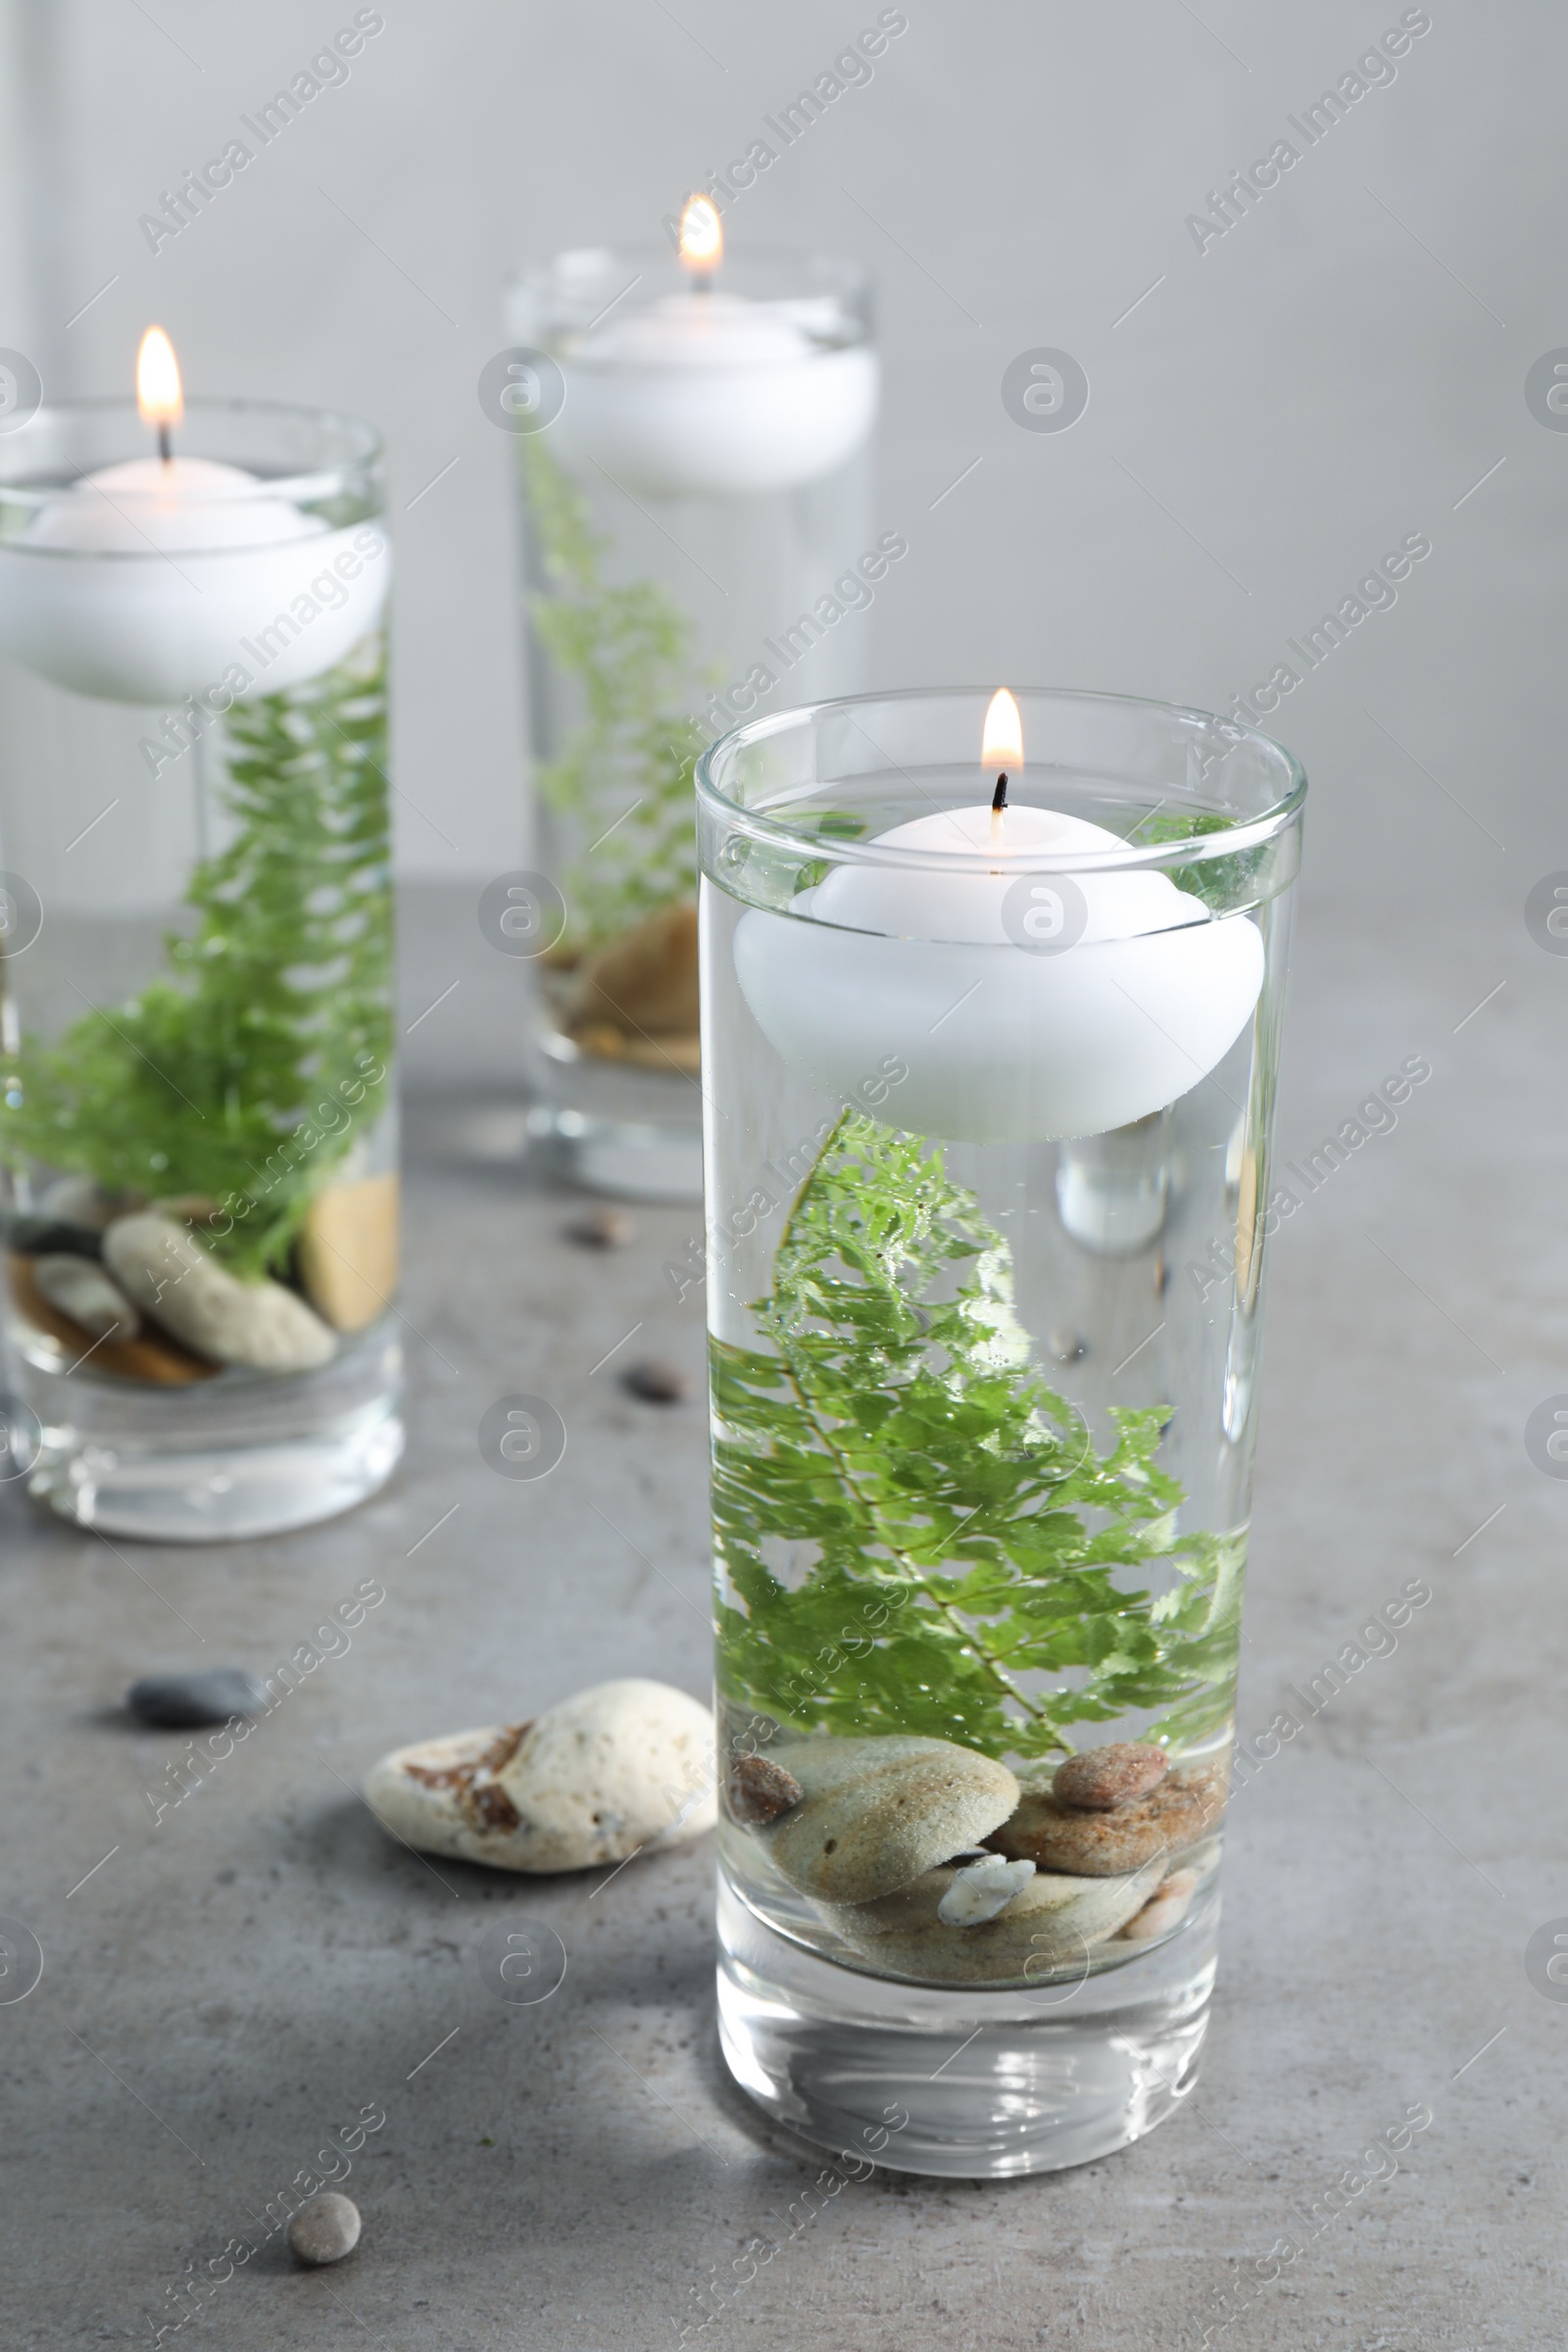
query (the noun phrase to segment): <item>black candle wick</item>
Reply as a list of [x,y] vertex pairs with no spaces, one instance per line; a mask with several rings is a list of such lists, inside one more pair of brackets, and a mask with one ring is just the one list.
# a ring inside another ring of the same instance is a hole
[[993,814],[1002,812],[1006,808],[1007,774],[1004,771],[999,773],[992,804]]
[[157,435],[159,454],[162,461],[169,464],[172,460],[172,428],[167,420],[157,424]]

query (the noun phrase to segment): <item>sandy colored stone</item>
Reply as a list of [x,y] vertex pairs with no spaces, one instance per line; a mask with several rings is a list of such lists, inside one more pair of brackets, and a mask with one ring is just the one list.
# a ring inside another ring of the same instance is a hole
[[1037,1873],[995,1916],[972,1925],[949,1925],[939,1915],[960,1874],[947,1866],[931,1870],[907,1886],[873,1902],[850,1906],[823,1906],[828,1921],[855,1954],[889,1974],[936,1984],[1029,1983],[1059,1969],[1080,1966],[1094,1947],[1107,1940],[1141,1910],[1160,1878],[1161,1865],[1157,1860],[1118,1880]]
[[571,1038],[583,1054],[634,1066],[686,1075],[701,1075],[701,1036],[695,1033],[642,1037],[622,1031],[609,1022],[599,1021],[572,1027]]
[[373,1766],[363,1787],[367,1801],[389,1830],[417,1848],[531,1874],[587,1869],[684,1841],[715,1825],[713,1718],[702,1703],[663,1684],[632,1678],[597,1686],[550,1709],[535,1721],[465,1732],[393,1751]]
[[333,1330],[347,1334],[365,1329],[387,1309],[397,1287],[399,1267],[399,1179],[393,1172],[327,1187],[310,1203],[295,1246],[298,1276],[312,1304]]
[[1150,1900],[1119,1932],[1120,1938],[1129,1941],[1151,1940],[1167,1933],[1179,1925],[1189,1909],[1200,1883],[1199,1871],[1184,1868],[1162,1880]]
[[572,1029],[606,1022],[631,1038],[696,1035],[700,1019],[697,908],[693,904],[663,907],[629,931],[605,944],[586,958],[578,969],[572,1003]]
[[1013,1815],[984,1841],[995,1851],[1035,1861],[1038,1869],[1101,1877],[1127,1873],[1195,1841],[1218,1819],[1223,1803],[1223,1770],[1202,1767],[1169,1772],[1149,1795],[1102,1812],[1080,1811],[1061,1806],[1051,1791],[1027,1790]]
[[1012,1812],[1019,1796],[1017,1783],[1007,1767],[954,1743],[922,1738],[836,1739],[826,1737],[773,1747],[767,1753],[803,1788],[804,1801],[774,1825],[756,1832],[780,1874],[799,1889],[825,1903],[859,1903],[884,1895],[977,1843]]
[[278,1374],[305,1372],[328,1362],[337,1350],[333,1335],[301,1298],[272,1280],[242,1281],[229,1273],[190,1235],[154,1211],[125,1216],[106,1229],[103,1245],[105,1262],[133,1304],[184,1345],[218,1362]]
[[1163,1749],[1142,1742],[1117,1742],[1083,1750],[1066,1758],[1055,1774],[1052,1791],[1059,1804],[1078,1810],[1109,1811],[1152,1792],[1166,1773],[1168,1760]]
[[39,1255],[30,1262],[33,1280],[42,1297],[96,1341],[114,1336],[128,1341],[138,1334],[142,1322],[136,1310],[101,1265],[81,1256],[63,1252]]
[[702,1066],[701,1039],[698,1033],[672,1033],[643,1039],[633,1036],[624,1039],[620,1058],[633,1066],[662,1071],[673,1071],[690,1076],[700,1075]]
[[339,2262],[354,2250],[361,2235],[362,2220],[354,2200],[332,2190],[312,2199],[293,2216],[288,2229],[288,2243],[297,2260],[313,2268]]

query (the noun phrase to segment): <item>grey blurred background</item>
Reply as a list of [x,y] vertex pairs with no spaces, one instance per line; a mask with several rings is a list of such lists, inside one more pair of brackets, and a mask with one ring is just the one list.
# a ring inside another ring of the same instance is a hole
[[[1286,12],[1257,0],[995,0],[982,10],[909,0],[906,30],[729,210],[729,237],[854,253],[877,272],[888,385],[876,508],[912,549],[865,615],[873,684],[963,679],[1091,685],[1224,707],[1267,676],[1405,534],[1425,533],[1433,552],[1271,714],[1315,784],[1306,894],[1348,893],[1371,925],[1388,899],[1424,903],[1479,995],[1533,880],[1558,862],[1556,544],[1568,444],[1526,407],[1526,371],[1568,337],[1568,293],[1556,263],[1568,172],[1558,131],[1568,21],[1542,4],[1482,9],[1337,0]],[[800,0],[784,13],[689,0],[581,0],[566,9],[477,0],[386,0],[361,53],[195,221],[152,252],[138,220],[356,16],[323,0],[236,8],[200,0],[2,0],[5,118],[0,121],[0,339],[32,355],[51,393],[128,392],[138,332],[155,318],[173,334],[191,389],[318,401],[368,414],[388,434],[401,570],[396,609],[398,853],[405,875],[469,882],[517,861],[525,837],[525,762],[508,441],[480,414],[475,379],[503,342],[499,288],[510,266],[572,243],[649,240],[688,189],[740,153],[879,11],[848,0]],[[1089,409],[1068,432],[1021,430],[1001,399],[1006,364],[1041,345],[1068,350],[1089,374]],[[1384,32],[1430,23],[1312,147],[1290,127]],[[1187,218],[1283,137],[1302,156],[1224,235],[1199,239]]]

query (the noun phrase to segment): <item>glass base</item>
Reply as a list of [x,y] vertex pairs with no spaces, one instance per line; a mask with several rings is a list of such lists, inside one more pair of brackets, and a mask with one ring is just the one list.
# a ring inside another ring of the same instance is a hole
[[171,1395],[122,1381],[89,1383],[20,1363],[19,1395],[41,1424],[41,1442],[27,1480],[29,1494],[74,1524],[149,1541],[211,1542],[280,1534],[337,1516],[384,1486],[404,1451],[404,1427],[398,1412],[402,1352],[396,1341],[368,1333],[322,1372],[284,1379],[226,1377]]
[[701,1130],[689,1123],[620,1120],[549,1105],[537,1105],[528,1116],[529,1147],[543,1155],[559,1176],[586,1190],[615,1198],[657,1202],[700,1203],[704,1197]]
[[763,1924],[719,1875],[717,2010],[723,2053],[733,2078],[765,2113],[804,2138],[848,2158],[862,2152],[893,2171],[987,2180],[1063,2169],[1100,2159],[1143,2136],[1176,2109],[1195,2085],[1215,1969],[1217,1901],[1153,1952],[1079,1982],[992,1994],[922,1987],[853,1971],[814,1956]]

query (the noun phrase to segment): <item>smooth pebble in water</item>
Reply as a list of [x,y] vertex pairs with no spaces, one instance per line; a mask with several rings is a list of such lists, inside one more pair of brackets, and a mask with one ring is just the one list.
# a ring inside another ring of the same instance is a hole
[[731,1766],[728,1785],[728,1801],[731,1818],[744,1827],[760,1827],[775,1820],[801,1802],[805,1791],[789,1772],[760,1753],[739,1757]]
[[1107,1811],[1150,1793],[1163,1778],[1168,1765],[1164,1750],[1145,1742],[1116,1742],[1073,1753],[1059,1766],[1051,1788],[1057,1803],[1074,1809]]
[[105,1261],[134,1304],[188,1348],[214,1361],[280,1374],[303,1372],[329,1362],[337,1350],[334,1335],[302,1298],[273,1280],[239,1281],[186,1232],[155,1211],[121,1218],[106,1230],[103,1246]]
[[1000,1915],[1035,1874],[1032,1861],[1007,1861],[998,1855],[988,1855],[960,1867],[938,1904],[938,1919],[946,1925],[960,1927],[976,1925]]
[[830,1903],[863,1903],[891,1893],[956,1853],[980,1843],[1012,1813],[1019,1800],[1018,1783],[1007,1767],[955,1743],[915,1736],[818,1738],[777,1745],[768,1758],[804,1790],[803,1802],[755,1834],[780,1875],[811,1898]]
[[853,1950],[886,1972],[930,1984],[1033,1983],[1056,1968],[1084,1969],[1090,1948],[1110,1936],[1144,1906],[1159,1878],[1162,1867],[1157,1860],[1139,1872],[1112,1881],[1038,1872],[993,1916],[958,1927],[942,1916],[958,1875],[946,1867],[932,1870],[891,1895],[859,1905],[823,1906],[826,1918]]
[[96,1340],[115,1335],[124,1341],[135,1337],[142,1326],[137,1312],[99,1263],[75,1253],[45,1253],[31,1260],[32,1278],[41,1297]]
[[295,2214],[288,2228],[288,2243],[299,2262],[315,2268],[338,2262],[352,2252],[359,2241],[362,2226],[360,2211],[352,2200],[339,2192],[328,2192],[312,2199]]
[[1199,1873],[1190,1869],[1183,1869],[1172,1874],[1162,1882],[1152,1898],[1119,1933],[1120,1939],[1136,1941],[1152,1939],[1174,1929],[1186,1915],[1199,1884]]
[[1223,1768],[1183,1767],[1166,1773],[1149,1794],[1095,1812],[1059,1804],[1052,1792],[1028,1789],[1010,1818],[983,1841],[994,1851],[1034,1861],[1041,1871],[1112,1878],[1137,1870],[1157,1857],[1194,1842],[1213,1826],[1223,1809],[1225,1788]]

